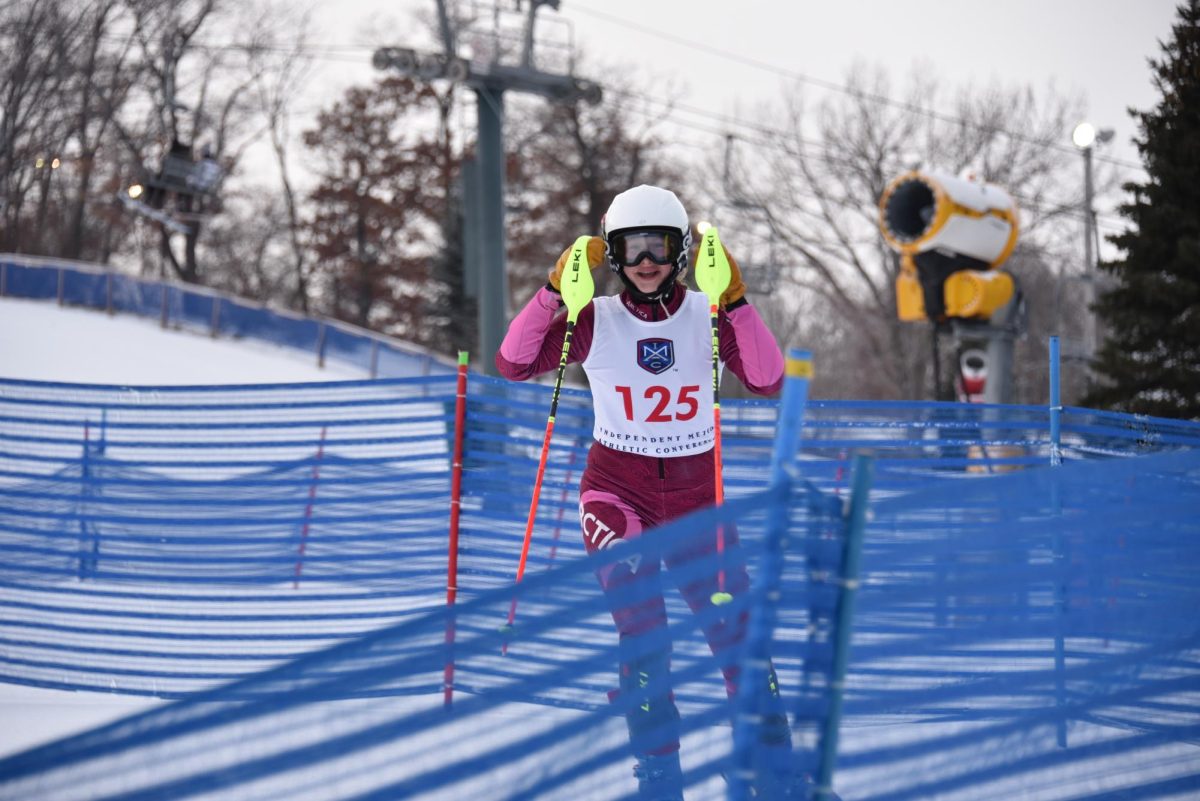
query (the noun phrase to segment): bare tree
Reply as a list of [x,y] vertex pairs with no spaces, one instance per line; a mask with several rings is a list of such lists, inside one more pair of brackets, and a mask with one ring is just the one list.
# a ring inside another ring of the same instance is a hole
[[[140,249],[127,237],[137,218],[120,212],[116,202],[118,191],[160,174],[166,154],[173,151],[186,166],[193,165],[193,148],[204,144],[227,173],[236,169],[243,152],[258,136],[259,121],[246,93],[252,79],[270,69],[250,70],[250,54],[280,16],[262,3],[243,8],[225,0],[35,0],[0,5],[0,206],[0,248],[103,261],[115,253]],[[162,214],[142,222],[157,231],[163,261],[177,276],[193,282],[203,278],[197,251],[203,226],[213,208],[209,196],[184,191],[171,211],[186,228],[180,252],[172,247],[172,227],[161,225]]]
[[119,160],[110,158],[116,147],[111,133],[130,90],[132,76],[126,68],[130,49],[130,40],[119,35],[123,14],[118,0],[103,0],[85,5],[80,22],[80,36],[72,58],[74,67],[63,105],[70,115],[69,175],[73,178],[70,194],[65,199],[63,228],[53,232],[58,240],[57,252],[68,258],[106,260],[121,227],[118,214],[110,201],[120,182]]
[[295,297],[294,277],[290,268],[295,257],[289,242],[289,212],[282,195],[252,186],[241,190],[231,190],[224,203],[237,211],[214,216],[206,227],[205,256],[213,268],[208,273],[208,285],[245,297],[256,299],[264,303],[274,302],[286,308],[293,308],[289,302]]
[[[313,261],[304,240],[303,200],[296,186],[291,147],[295,138],[291,135],[292,104],[311,73],[312,59],[307,53],[308,15],[292,20],[286,6],[267,6],[268,14],[278,22],[274,27],[263,26],[250,49],[250,64],[255,98],[260,108],[278,171],[278,195],[283,215],[281,220],[277,214],[270,215],[273,231],[286,239],[286,259],[284,268],[289,286],[282,299],[284,303],[305,313],[309,312]],[[263,282],[266,265],[257,262],[258,283]]]
[[310,195],[313,211],[306,226],[319,267],[321,303],[331,316],[424,343],[430,332],[424,326],[425,294],[429,277],[429,258],[442,243],[438,227],[445,204],[439,156],[443,148],[436,132],[437,97],[433,89],[407,78],[387,77],[368,87],[352,87],[331,107],[319,114],[316,127],[304,134],[304,142],[320,160],[317,188]]
[[55,180],[62,163],[70,128],[60,100],[72,78],[71,57],[81,35],[81,20],[56,0],[33,0],[27,3],[10,3],[0,6],[0,145],[0,209],[4,223],[0,232],[0,250],[39,250],[42,233],[52,210],[52,192],[56,192]]
[[[271,13],[259,5],[242,9],[224,0],[127,0],[133,22],[132,35],[137,51],[135,66],[144,76],[137,86],[139,94],[134,104],[142,109],[140,118],[125,120],[119,132],[133,159],[152,178],[157,164],[164,164],[168,153],[178,154],[185,162],[195,158],[195,149],[203,144],[227,174],[236,171],[243,154],[258,137],[260,123],[250,91],[255,77],[248,63],[255,50],[254,42]],[[186,228],[180,255],[172,247],[172,228],[160,226],[160,253],[175,276],[190,282],[201,282],[204,276],[196,253],[208,209],[196,207],[196,201],[184,193],[176,213]],[[212,35],[218,44],[203,41],[202,31]]]

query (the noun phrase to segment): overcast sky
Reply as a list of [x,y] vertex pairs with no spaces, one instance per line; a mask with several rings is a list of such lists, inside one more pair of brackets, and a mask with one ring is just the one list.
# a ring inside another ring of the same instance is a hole
[[[1168,39],[1175,14],[1175,0],[1011,0],[1001,3],[978,0],[943,0],[784,2],[777,0],[561,0],[559,11],[543,6],[539,13],[538,38],[548,43],[571,39],[592,58],[607,65],[620,61],[660,86],[677,88],[692,105],[709,92],[723,113],[749,118],[760,101],[777,101],[794,78],[806,79],[806,92],[815,99],[827,93],[826,84],[844,85],[848,69],[857,61],[886,68],[900,88],[914,68],[935,71],[946,88],[997,81],[1008,87],[1027,86],[1083,96],[1091,120],[1100,128],[1114,128],[1117,138],[1100,153],[1134,164],[1139,160],[1129,140],[1137,131],[1125,108],[1150,108],[1157,100],[1146,58],[1160,55],[1158,41]],[[366,59],[372,47],[382,43],[419,47],[436,44],[412,19],[415,11],[433,17],[437,0],[315,0],[312,4],[320,44],[361,45]],[[320,68],[331,88],[360,74],[367,81],[376,76],[367,65],[357,70],[350,50],[337,65],[326,61]],[[501,0],[502,8],[514,9],[520,0]],[[1069,130],[1063,132],[1063,145],[1070,143]]]

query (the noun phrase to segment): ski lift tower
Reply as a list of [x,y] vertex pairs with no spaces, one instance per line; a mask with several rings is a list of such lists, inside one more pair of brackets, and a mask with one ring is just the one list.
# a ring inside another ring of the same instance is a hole
[[[503,94],[513,91],[537,94],[559,103],[599,103],[603,94],[599,85],[570,74],[544,71],[533,66],[534,26],[538,9],[545,5],[557,10],[560,0],[530,0],[520,47],[518,64],[500,63],[504,51],[498,31],[493,37],[489,53],[474,52],[470,61],[459,56],[455,27],[451,22],[445,0],[437,0],[438,21],[443,45],[443,53],[422,52],[402,47],[383,47],[374,53],[372,63],[377,69],[394,71],[426,81],[441,79],[464,84],[476,93],[478,121],[478,162],[477,191],[465,192],[465,252],[477,254],[477,258],[465,265],[468,290],[474,289],[478,299],[479,352],[484,372],[495,375],[493,356],[498,350],[506,328],[508,291],[505,252],[503,123],[504,117]],[[499,20],[501,13],[498,7],[492,18]]]

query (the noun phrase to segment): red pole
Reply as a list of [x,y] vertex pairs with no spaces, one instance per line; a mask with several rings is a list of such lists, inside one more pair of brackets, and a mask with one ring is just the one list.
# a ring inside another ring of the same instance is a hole
[[448,615],[445,639],[449,654],[444,670],[444,705],[448,707],[452,701],[454,666],[451,649],[455,640],[455,622],[453,614],[457,590],[457,570],[463,452],[465,425],[468,355],[465,350],[458,353],[458,368],[455,415],[455,429],[452,464],[447,584],[446,602],[452,613]]
[[306,549],[306,541],[308,536],[319,476],[319,464],[322,457],[326,435],[326,427],[322,426],[319,443],[312,471],[309,492],[301,534],[301,539],[298,551],[293,588],[297,590],[302,568],[303,559]]

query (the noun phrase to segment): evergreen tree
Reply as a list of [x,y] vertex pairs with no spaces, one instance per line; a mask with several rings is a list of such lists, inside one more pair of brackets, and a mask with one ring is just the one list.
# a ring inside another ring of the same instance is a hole
[[1179,18],[1161,61],[1151,61],[1155,84],[1162,94],[1162,101],[1150,112],[1132,112],[1139,121],[1140,135],[1136,141],[1149,177],[1142,183],[1125,184],[1133,198],[1120,209],[1134,227],[1109,239],[1124,252],[1124,258],[1100,266],[1115,282],[1101,294],[1095,308],[1105,326],[1106,335],[1094,365],[1099,379],[1083,401],[1087,405],[1167,417],[1200,419],[1200,0],[1189,0],[1178,7]]

